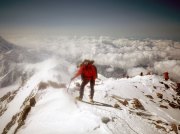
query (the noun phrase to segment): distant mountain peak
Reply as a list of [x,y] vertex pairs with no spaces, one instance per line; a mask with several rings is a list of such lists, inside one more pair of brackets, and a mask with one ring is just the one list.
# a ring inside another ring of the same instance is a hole
[[16,47],[15,45],[11,43],[6,40],[1,36],[0,37],[0,52],[6,52],[10,50],[11,50]]

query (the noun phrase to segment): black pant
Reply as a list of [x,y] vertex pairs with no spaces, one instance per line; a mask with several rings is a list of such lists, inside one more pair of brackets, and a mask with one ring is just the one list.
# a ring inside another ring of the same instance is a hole
[[87,82],[90,82],[90,87],[91,89],[90,94],[90,98],[93,99],[94,94],[94,90],[95,80],[93,79],[89,80],[85,79],[83,79],[81,84],[80,91],[80,98],[83,98],[84,90],[85,85],[89,83]]

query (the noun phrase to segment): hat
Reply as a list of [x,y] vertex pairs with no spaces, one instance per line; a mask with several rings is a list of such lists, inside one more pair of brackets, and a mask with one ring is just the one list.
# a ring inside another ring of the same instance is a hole
[[94,60],[90,60],[90,64],[93,64],[94,62]]
[[87,64],[90,63],[90,60],[86,59],[83,61],[83,64]]

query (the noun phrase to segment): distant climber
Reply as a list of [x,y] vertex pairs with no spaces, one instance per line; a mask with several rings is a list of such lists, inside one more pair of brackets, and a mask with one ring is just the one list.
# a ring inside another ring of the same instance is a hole
[[90,97],[90,102],[93,103],[94,90],[95,80],[97,77],[97,70],[95,65],[93,63],[95,62],[92,60],[93,61],[85,59],[81,65],[80,63],[79,70],[77,72],[71,79],[72,80],[79,76],[80,75],[81,75],[82,81],[80,88],[80,93],[79,97],[76,98],[81,101],[83,99],[84,89],[84,88],[89,81],[90,83],[90,87],[91,89],[89,97]]
[[168,72],[164,72],[164,79],[167,81],[169,78],[169,73]]
[[141,71],[140,76],[143,76],[143,72],[142,73]]

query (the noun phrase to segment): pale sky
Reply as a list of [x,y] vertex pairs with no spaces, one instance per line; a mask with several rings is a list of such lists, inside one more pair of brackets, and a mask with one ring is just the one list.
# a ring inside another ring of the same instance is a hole
[[180,0],[0,0],[0,27],[1,31],[22,31],[26,29],[34,31],[41,29],[46,30],[46,29],[55,30],[61,33],[75,35],[104,35],[122,37],[152,38],[157,38],[180,39]]

